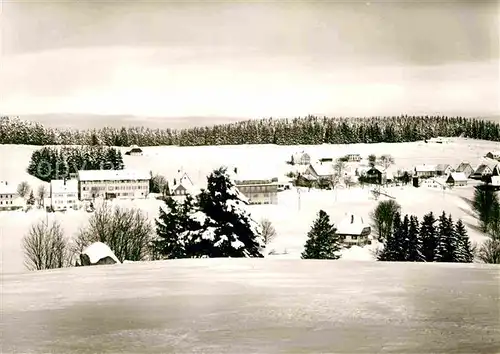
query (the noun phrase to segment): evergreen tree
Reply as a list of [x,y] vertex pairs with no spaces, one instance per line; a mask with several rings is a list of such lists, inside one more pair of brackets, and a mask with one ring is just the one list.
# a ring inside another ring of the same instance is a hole
[[392,233],[388,234],[387,238],[384,244],[384,248],[378,257],[378,260],[383,261],[398,261],[401,253],[401,227],[402,223],[401,219],[401,215],[398,211],[394,215]]
[[421,262],[426,260],[423,254],[423,246],[419,231],[419,222],[416,216],[411,216],[410,220],[409,231],[408,251],[406,260],[413,262]]
[[422,241],[422,251],[424,258],[426,262],[433,262],[435,257],[435,252],[437,245],[437,233],[435,225],[436,220],[432,212],[430,212],[424,216],[421,224],[420,231],[420,237]]
[[27,205],[33,206],[35,203],[35,199],[33,191],[31,190],[29,197],[27,201]]
[[444,210],[442,214],[439,218],[438,235],[438,239],[435,256],[435,260],[441,262],[454,262],[454,258],[456,247],[456,239],[452,220],[446,216]]
[[461,219],[459,219],[455,225],[455,232],[457,239],[457,245],[455,257],[454,257],[456,262],[468,263],[472,262],[474,258],[473,251],[470,240],[467,234],[466,228]]
[[498,222],[496,213],[499,208],[500,204],[496,192],[490,188],[486,188],[483,186],[476,186],[475,188],[473,201],[472,206],[474,210],[477,214],[479,219],[481,228],[483,232],[487,232]]
[[410,248],[410,236],[409,232],[410,222],[408,214],[406,214],[403,219],[403,221],[401,225],[400,230],[397,234],[398,237],[400,241],[398,242],[399,244],[399,250],[398,261],[404,261],[408,259],[409,252]]
[[155,253],[165,258],[184,258],[187,256],[186,251],[186,244],[180,235],[186,231],[187,212],[186,214],[186,201],[183,205],[179,205],[174,199],[169,197],[165,201],[166,211],[164,208],[160,207],[158,219],[156,221],[156,227],[157,239],[153,241],[153,246]]
[[302,259],[331,259],[335,260],[340,258],[339,252],[340,250],[340,240],[336,233],[336,229],[331,223],[328,215],[325,211],[321,210],[318,213],[317,218],[314,222],[312,227],[307,236],[308,236],[302,256]]
[[195,257],[262,257],[260,250],[263,246],[260,224],[252,219],[250,215],[244,208],[248,202],[235,186],[228,174],[226,168],[220,168],[211,173],[207,180],[207,188],[198,195],[196,204],[200,210],[189,213],[190,226],[185,236],[190,244],[189,254]]

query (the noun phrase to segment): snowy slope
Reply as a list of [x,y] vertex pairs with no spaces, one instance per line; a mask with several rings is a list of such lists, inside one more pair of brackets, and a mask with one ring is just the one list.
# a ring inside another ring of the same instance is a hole
[[[264,175],[283,177],[290,167],[285,162],[294,152],[303,149],[309,152],[314,158],[344,155],[348,152],[359,153],[363,156],[373,153],[378,154],[389,153],[394,156],[397,168],[409,168],[414,165],[424,163],[428,164],[449,163],[454,166],[463,160],[471,162],[474,166],[487,151],[499,149],[498,143],[464,139],[454,139],[448,144],[426,144],[422,142],[395,144],[375,144],[300,146],[279,146],[257,145],[195,147],[143,147],[144,156],[123,156],[127,167],[160,173],[173,180],[180,168],[188,173],[195,184],[205,185],[206,175],[222,164],[237,166],[242,173],[249,170],[262,170]],[[255,219],[269,218],[273,223],[279,235],[268,247],[267,252],[274,249],[276,253],[287,253],[272,257],[287,258],[299,258],[309,229],[319,209],[324,209],[334,222],[340,222],[349,211],[369,221],[369,214],[377,202],[366,187],[333,191],[303,190],[300,195],[300,210],[298,193],[294,190],[279,193],[279,205],[269,205],[249,206],[249,210]],[[484,241],[484,236],[474,228],[476,224],[469,207],[462,197],[471,198],[473,191],[471,186],[444,192],[425,187],[389,188],[388,192],[402,205],[404,213],[414,214],[420,217],[430,211],[440,213],[444,210],[455,218],[462,218],[468,228],[469,234],[474,242]],[[0,238],[1,243],[0,264],[2,272],[24,272],[21,239],[27,232],[32,222],[47,218],[44,212],[35,210],[28,212],[0,212]],[[26,180],[31,181],[36,180],[25,172],[32,152],[38,148],[33,146],[0,145],[0,155],[3,159],[0,168],[0,180],[17,181]],[[63,213],[50,214],[48,219],[56,219],[61,222],[67,236],[71,237],[84,225],[89,216],[85,211],[70,211]],[[157,216],[161,203],[155,200],[118,201],[117,204],[129,207],[141,207],[152,220]],[[343,259],[373,260],[369,247],[362,248],[354,247],[344,251]]]
[[248,353],[494,353],[499,350],[498,303],[498,266],[459,264],[392,263],[249,259],[206,259],[202,260],[181,260],[76,268],[19,275],[5,275],[2,280],[2,313],[1,350],[6,353]]

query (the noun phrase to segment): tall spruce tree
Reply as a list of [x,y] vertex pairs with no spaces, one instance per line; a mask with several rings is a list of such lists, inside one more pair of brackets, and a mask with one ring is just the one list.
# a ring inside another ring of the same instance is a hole
[[190,213],[188,222],[192,222],[185,236],[190,244],[190,255],[194,257],[263,257],[260,251],[263,246],[260,224],[254,220],[244,207],[248,202],[235,186],[225,168],[219,168],[211,173],[207,179],[207,189],[202,191],[197,198],[198,210]]
[[420,231],[420,237],[422,241],[422,251],[424,258],[426,262],[433,262],[435,259],[435,255],[437,244],[437,232],[435,224],[436,220],[432,211],[424,216],[421,224]]
[[387,238],[384,244],[384,247],[382,251],[378,256],[378,260],[383,261],[398,261],[401,253],[401,227],[402,223],[401,219],[401,215],[398,211],[394,215],[393,222],[392,233],[388,234]]
[[417,217],[412,215],[410,218],[409,232],[408,251],[406,260],[413,262],[421,262],[426,260],[423,254],[423,246],[419,231],[419,222]]
[[401,226],[399,234],[398,232],[400,241],[399,242],[400,246],[399,248],[400,252],[398,256],[398,261],[403,261],[407,260],[409,252],[410,246],[410,237],[409,233],[410,221],[408,214],[406,214],[403,219]]
[[454,262],[455,260],[456,240],[456,236],[454,231],[453,222],[450,215],[448,218],[443,210],[443,214],[439,217],[438,236],[437,246],[436,247],[435,260],[439,262]]
[[455,258],[455,262],[469,263],[473,261],[474,257],[473,251],[470,240],[467,234],[466,228],[461,219],[459,219],[455,225],[455,229],[454,231],[456,235],[457,239],[457,244]]
[[330,259],[335,260],[340,258],[339,252],[341,247],[339,238],[334,227],[331,223],[328,215],[325,211],[321,210],[318,213],[317,218],[314,222],[310,231],[308,232],[307,239],[304,250],[301,256],[304,259]]

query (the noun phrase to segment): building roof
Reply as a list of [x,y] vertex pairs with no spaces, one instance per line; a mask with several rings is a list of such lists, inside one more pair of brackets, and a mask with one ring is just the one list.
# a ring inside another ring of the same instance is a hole
[[336,232],[337,234],[346,235],[361,235],[364,229],[370,225],[365,224],[363,218],[353,214],[347,213],[345,218],[336,226],[337,231]]
[[310,165],[314,170],[318,176],[330,176],[334,174],[335,173],[333,164],[329,163],[325,163],[321,164],[312,164]]
[[436,167],[436,171],[444,171],[449,167],[451,166],[448,164],[438,164]]
[[192,181],[188,174],[184,172],[181,172],[179,176],[176,180],[176,182],[173,186],[173,190],[175,190],[179,188],[181,188],[185,189],[188,193],[192,194],[196,194],[200,192],[200,190]]
[[469,165],[471,164],[467,162],[463,162],[457,167],[456,172],[461,172],[465,171],[466,168],[469,167],[472,169],[473,169],[471,165]]
[[17,194],[17,187],[14,185],[7,183],[9,182],[4,181],[0,181],[0,194],[4,194],[2,195],[9,194]]
[[63,180],[54,180],[50,181],[51,193],[57,193],[74,192],[78,192],[78,181],[73,179],[69,179],[71,180],[66,180],[66,182]]
[[436,171],[436,166],[434,165],[430,165],[422,164],[424,165],[419,165],[415,166],[415,171],[418,172],[432,172]]
[[453,180],[454,182],[461,181],[467,181],[468,179],[464,173],[462,172],[454,172],[450,174],[448,178],[454,179]]
[[496,186],[500,186],[500,176],[492,176],[491,179],[491,185]]
[[78,179],[81,181],[96,181],[103,180],[107,181],[130,180],[149,180],[151,177],[149,172],[129,169],[125,169],[123,170],[82,170],[78,171]]
[[494,150],[496,151],[492,151],[488,152],[495,156],[500,156],[500,150]]

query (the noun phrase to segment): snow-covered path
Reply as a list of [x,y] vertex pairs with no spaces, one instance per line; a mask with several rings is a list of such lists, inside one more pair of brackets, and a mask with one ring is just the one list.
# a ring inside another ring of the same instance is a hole
[[492,353],[500,351],[499,308],[499,267],[474,264],[445,264],[319,261],[256,259],[197,259],[75,268],[31,273],[4,275],[2,281],[2,311],[1,352],[10,353],[119,353],[271,353],[381,353]]

